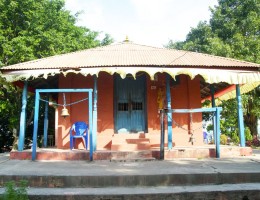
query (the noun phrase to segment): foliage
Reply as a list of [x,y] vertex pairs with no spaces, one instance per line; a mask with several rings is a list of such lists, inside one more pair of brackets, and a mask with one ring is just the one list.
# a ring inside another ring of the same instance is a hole
[[[166,47],[212,54],[213,55],[228,57],[244,60],[257,63],[260,63],[260,13],[260,1],[252,0],[218,0],[218,5],[211,9],[212,16],[209,23],[205,22],[200,22],[196,27],[191,29],[187,36],[185,41],[174,42],[170,40]],[[256,135],[257,133],[256,127],[258,118],[260,117],[260,89],[259,87],[249,93],[243,95],[243,105],[245,126],[249,127],[252,135]],[[225,134],[234,138],[236,138],[237,134],[234,130],[237,126],[236,99],[223,102],[219,106],[223,107],[222,118],[221,131]]]
[[214,127],[213,128],[213,124],[209,124],[206,129],[207,129],[207,132],[212,131],[213,131]]
[[225,145],[228,143],[228,136],[224,135],[226,134],[221,134],[220,137],[220,144]]
[[253,137],[249,128],[247,127],[245,127],[245,140],[248,141],[252,140],[253,138]]
[[225,134],[230,137],[232,141],[238,136],[236,131],[237,127],[237,104],[235,99],[229,99],[231,100],[223,101],[221,106],[223,109],[221,113],[221,120],[220,124],[221,132]]
[[252,147],[260,147],[260,140],[256,137],[253,138],[253,139],[246,142],[246,145]]
[[249,127],[252,134],[253,135],[257,135],[257,119],[260,118],[260,109],[259,111],[260,105],[260,87],[259,87],[254,90],[250,92],[243,96],[242,101],[243,99],[243,106],[244,118],[245,124]]
[[233,133],[232,140],[232,141],[234,144],[238,144],[240,140],[240,139],[237,132],[236,131],[234,135]]
[[232,50],[232,57],[244,60],[260,63],[260,42],[259,44],[260,36],[260,20],[259,16],[260,10],[260,2],[255,0],[231,0],[233,1],[225,0],[219,0],[219,5],[215,9],[211,9],[212,15],[210,22],[213,31],[222,41],[230,46]]
[[91,31],[87,28],[83,27],[79,27],[75,25],[77,18],[64,9],[65,1],[63,0],[51,0],[53,1],[45,0],[40,1],[30,0],[4,0],[0,2],[0,10],[2,11],[0,14],[0,58],[2,65],[8,65],[21,62],[53,55],[60,54],[93,47],[109,43],[113,40],[107,34],[104,41],[97,40],[98,32]]
[[[43,0],[39,1],[31,0],[0,0],[0,67],[17,63],[59,54],[66,53],[98,46],[110,44],[113,40],[107,33],[103,40],[98,40],[99,33],[91,30],[85,27],[76,26],[78,13],[74,16],[64,8],[65,0]],[[0,152],[8,150],[12,147],[12,143],[17,140],[17,134],[19,131],[19,121],[21,106],[21,91],[17,86],[8,84],[2,79],[0,73]],[[33,97],[29,97],[27,107],[27,127],[29,130],[32,125],[33,107]]]
[[[0,116],[1,114],[0,121],[0,153],[3,152],[10,151],[13,145],[13,143],[17,133],[19,121],[19,112],[21,105],[21,93],[19,89],[13,85],[1,84],[3,81],[0,76]],[[17,94],[15,95],[12,94]]]
[[14,181],[7,182],[5,185],[5,192],[2,199],[1,197],[0,199],[3,200],[27,200],[29,199],[27,193],[27,181],[21,180],[18,185],[18,188],[16,185]]
[[219,5],[211,9],[212,16],[209,23],[200,21],[196,28],[192,28],[188,34],[185,41],[181,42],[180,41],[175,43],[170,40],[166,46],[170,48],[174,48],[206,53],[220,56],[231,57],[258,63],[260,63],[260,33],[259,29],[260,25],[260,19],[259,15],[260,11],[260,2],[253,0],[218,0]]

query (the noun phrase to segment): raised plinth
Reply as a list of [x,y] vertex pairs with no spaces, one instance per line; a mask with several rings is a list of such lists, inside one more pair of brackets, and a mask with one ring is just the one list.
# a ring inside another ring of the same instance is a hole
[[[93,157],[94,160],[139,160],[160,159],[160,152],[159,148],[154,150],[150,150],[128,151],[98,151],[94,152]],[[215,146],[210,146],[198,147],[174,147],[173,149],[164,151],[164,160],[172,160],[180,158],[216,158]],[[89,151],[85,150],[68,150],[49,148],[38,148],[37,151],[36,160],[89,160]],[[252,155],[252,148],[250,147],[223,146],[221,145],[220,152],[220,158],[226,158],[235,157],[248,156]],[[26,150],[21,152],[15,151],[10,152],[10,159],[25,160],[31,160],[32,158],[31,154],[32,154],[31,150]]]

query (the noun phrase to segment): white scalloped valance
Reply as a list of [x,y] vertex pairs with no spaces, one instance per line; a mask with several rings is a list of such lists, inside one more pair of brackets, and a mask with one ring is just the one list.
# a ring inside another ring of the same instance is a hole
[[116,73],[120,75],[123,79],[129,74],[133,75],[134,78],[138,72],[146,72],[150,77],[152,81],[156,73],[167,73],[174,78],[178,75],[183,74],[188,75],[192,79],[198,75],[202,76],[205,82],[212,84],[213,83],[217,83],[224,82],[230,84],[246,84],[251,83],[260,82],[260,72],[256,71],[256,72],[249,71],[235,70],[213,69],[201,69],[195,68],[197,69],[189,68],[173,68],[139,67],[103,67],[105,68],[99,67],[101,68],[83,68],[80,70],[73,70],[61,71],[58,69],[53,69],[31,70],[20,70],[12,71],[2,75],[8,82],[12,82],[16,81],[21,80],[35,79],[41,77],[47,79],[48,76],[53,76],[57,74],[62,74],[66,76],[68,73],[72,73],[81,74],[85,76],[90,75],[96,75],[98,76],[100,72],[106,72],[112,75]]

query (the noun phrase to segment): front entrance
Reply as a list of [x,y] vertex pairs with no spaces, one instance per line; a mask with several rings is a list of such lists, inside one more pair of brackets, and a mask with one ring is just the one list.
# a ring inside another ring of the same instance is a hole
[[146,76],[142,75],[143,76],[137,76],[135,80],[133,77],[127,77],[123,79],[119,76],[115,76],[114,82],[115,88],[114,98],[115,102],[114,106],[115,126],[115,133],[130,133],[147,132],[147,128],[146,105]]

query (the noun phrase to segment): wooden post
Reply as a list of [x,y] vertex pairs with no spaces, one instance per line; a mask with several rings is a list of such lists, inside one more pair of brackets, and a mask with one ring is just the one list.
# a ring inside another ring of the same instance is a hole
[[44,122],[44,140],[43,145],[46,149],[47,145],[47,141],[48,129],[48,110],[49,102],[48,104],[49,96],[48,94],[46,97],[45,107]]
[[38,90],[36,90],[35,99],[34,121],[33,139],[32,154],[32,160],[34,161],[36,159],[36,155],[37,141],[38,125],[39,108],[39,99],[40,95]]
[[164,120],[165,112],[164,110],[160,110],[160,118],[161,132],[160,147],[160,160],[164,160],[164,150],[165,136],[164,138],[165,134],[165,124]]
[[18,151],[23,151],[24,147],[25,136],[26,124],[26,112],[27,102],[28,86],[28,82],[26,81],[25,80],[24,84],[22,96],[22,107],[20,117],[20,127],[19,136],[18,147]]
[[98,99],[97,94],[97,77],[98,76],[94,75],[94,87],[93,94],[94,98],[93,103],[93,150],[96,151],[97,141],[97,97]]
[[[168,149],[172,149],[172,114],[171,112],[167,112],[167,123],[168,139]],[[170,86],[170,82],[171,78],[169,74],[166,74],[166,92],[167,104],[167,108],[168,110],[171,109],[171,97]]]
[[237,104],[238,121],[239,134],[240,140],[240,147],[245,147],[245,136],[244,129],[243,112],[242,103],[240,91],[240,87],[238,83],[236,86],[236,96],[237,102],[238,106]]

